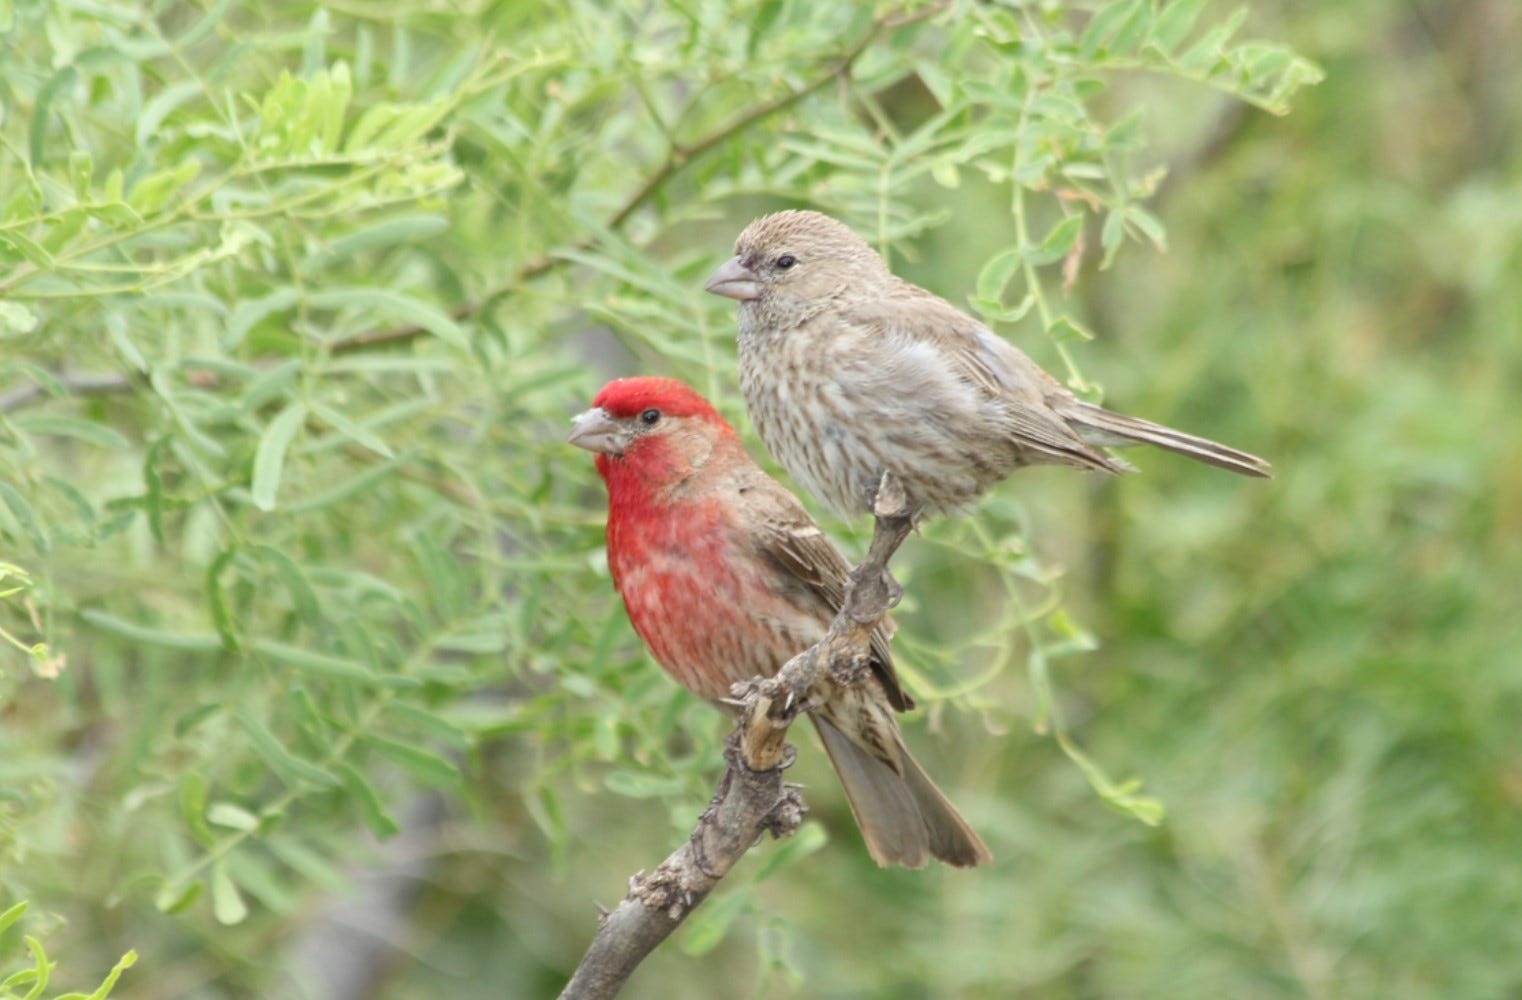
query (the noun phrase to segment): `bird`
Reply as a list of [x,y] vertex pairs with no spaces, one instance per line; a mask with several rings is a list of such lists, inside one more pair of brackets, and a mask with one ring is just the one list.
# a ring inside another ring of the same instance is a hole
[[[734,683],[776,674],[790,658],[822,639],[842,606],[849,565],[793,494],[753,462],[735,430],[704,397],[680,381],[651,376],[611,380],[594,398],[592,408],[574,418],[569,443],[595,453],[595,464],[608,494],[606,545],[609,569],[632,626],[658,663],[681,685],[732,716],[736,710],[725,702]],[[841,782],[870,855],[880,865],[919,868],[931,857],[961,868],[990,861],[989,849],[909,753],[894,714],[914,707],[896,674],[889,643],[893,625],[885,618],[870,636],[870,669],[859,684],[838,686],[808,713]]]
[[900,480],[915,518],[965,513],[992,487],[1020,467],[1047,463],[1117,474],[1133,468],[1102,449],[1144,442],[1241,475],[1269,478],[1271,466],[1263,459],[1212,441],[1082,401],[1012,344],[945,300],[892,274],[882,257],[848,225],[817,211],[785,210],[756,219],[736,238],[733,257],[716,269],[704,288],[738,302],[739,382],[752,423],[765,446],[795,481],[845,519],[871,510],[876,489],[885,471]]

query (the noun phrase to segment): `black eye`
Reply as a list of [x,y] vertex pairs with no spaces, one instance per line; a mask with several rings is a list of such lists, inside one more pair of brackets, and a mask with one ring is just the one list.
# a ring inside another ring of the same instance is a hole
[[797,263],[796,258],[790,254],[784,254],[776,259],[775,264],[779,269],[787,270]]
[[639,418],[642,423],[648,426],[656,424],[661,419],[661,414],[659,410],[653,407],[646,409],[640,413]]

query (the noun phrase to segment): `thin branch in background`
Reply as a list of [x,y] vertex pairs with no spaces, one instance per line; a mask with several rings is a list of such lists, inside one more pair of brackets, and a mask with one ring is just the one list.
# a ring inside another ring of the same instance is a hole
[[[71,396],[94,396],[114,394],[127,391],[139,383],[133,376],[113,373],[56,373],[53,379]],[[8,413],[19,410],[49,397],[53,394],[42,385],[34,382],[11,390],[0,395],[0,413]]]
[[905,496],[897,481],[884,475],[875,505],[876,525],[868,555],[852,573],[843,606],[823,640],[789,660],[775,676],[736,686],[744,705],[736,730],[726,743],[726,770],[710,807],[701,817],[690,838],[650,873],[639,872],[630,880],[630,892],[613,911],[602,917],[598,931],[560,1000],[605,1000],[616,995],[643,959],[679,926],[766,831],[782,837],[795,831],[805,810],[801,797],[782,782],[782,772],[791,761],[784,737],[803,707],[827,699],[830,685],[842,684],[869,653],[871,632],[897,599],[887,564],[913,527]]

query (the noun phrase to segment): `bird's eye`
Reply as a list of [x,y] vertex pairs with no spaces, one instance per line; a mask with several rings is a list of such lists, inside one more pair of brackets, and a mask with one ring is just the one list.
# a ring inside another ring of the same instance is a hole
[[642,423],[648,426],[656,424],[661,419],[661,412],[657,409],[652,407],[646,409],[640,413],[639,418]]
[[785,270],[794,266],[797,262],[795,257],[790,254],[785,254],[776,259],[775,264],[779,269]]

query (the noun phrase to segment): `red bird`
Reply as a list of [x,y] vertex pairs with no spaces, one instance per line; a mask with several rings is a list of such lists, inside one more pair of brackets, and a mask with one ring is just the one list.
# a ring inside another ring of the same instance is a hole
[[[719,707],[734,683],[774,674],[793,656],[823,638],[841,604],[849,566],[790,492],[751,461],[733,428],[694,389],[674,380],[643,377],[610,381],[594,399],[594,408],[576,417],[569,442],[596,453],[596,465],[609,493],[607,548],[610,571],[634,627],[656,659],[680,684]],[[991,859],[988,849],[908,752],[893,713],[913,707],[896,676],[889,648],[890,625],[885,622],[873,633],[870,676],[813,709],[810,716],[840,778],[870,854],[881,865],[922,866],[930,855],[955,866],[972,866]]]

